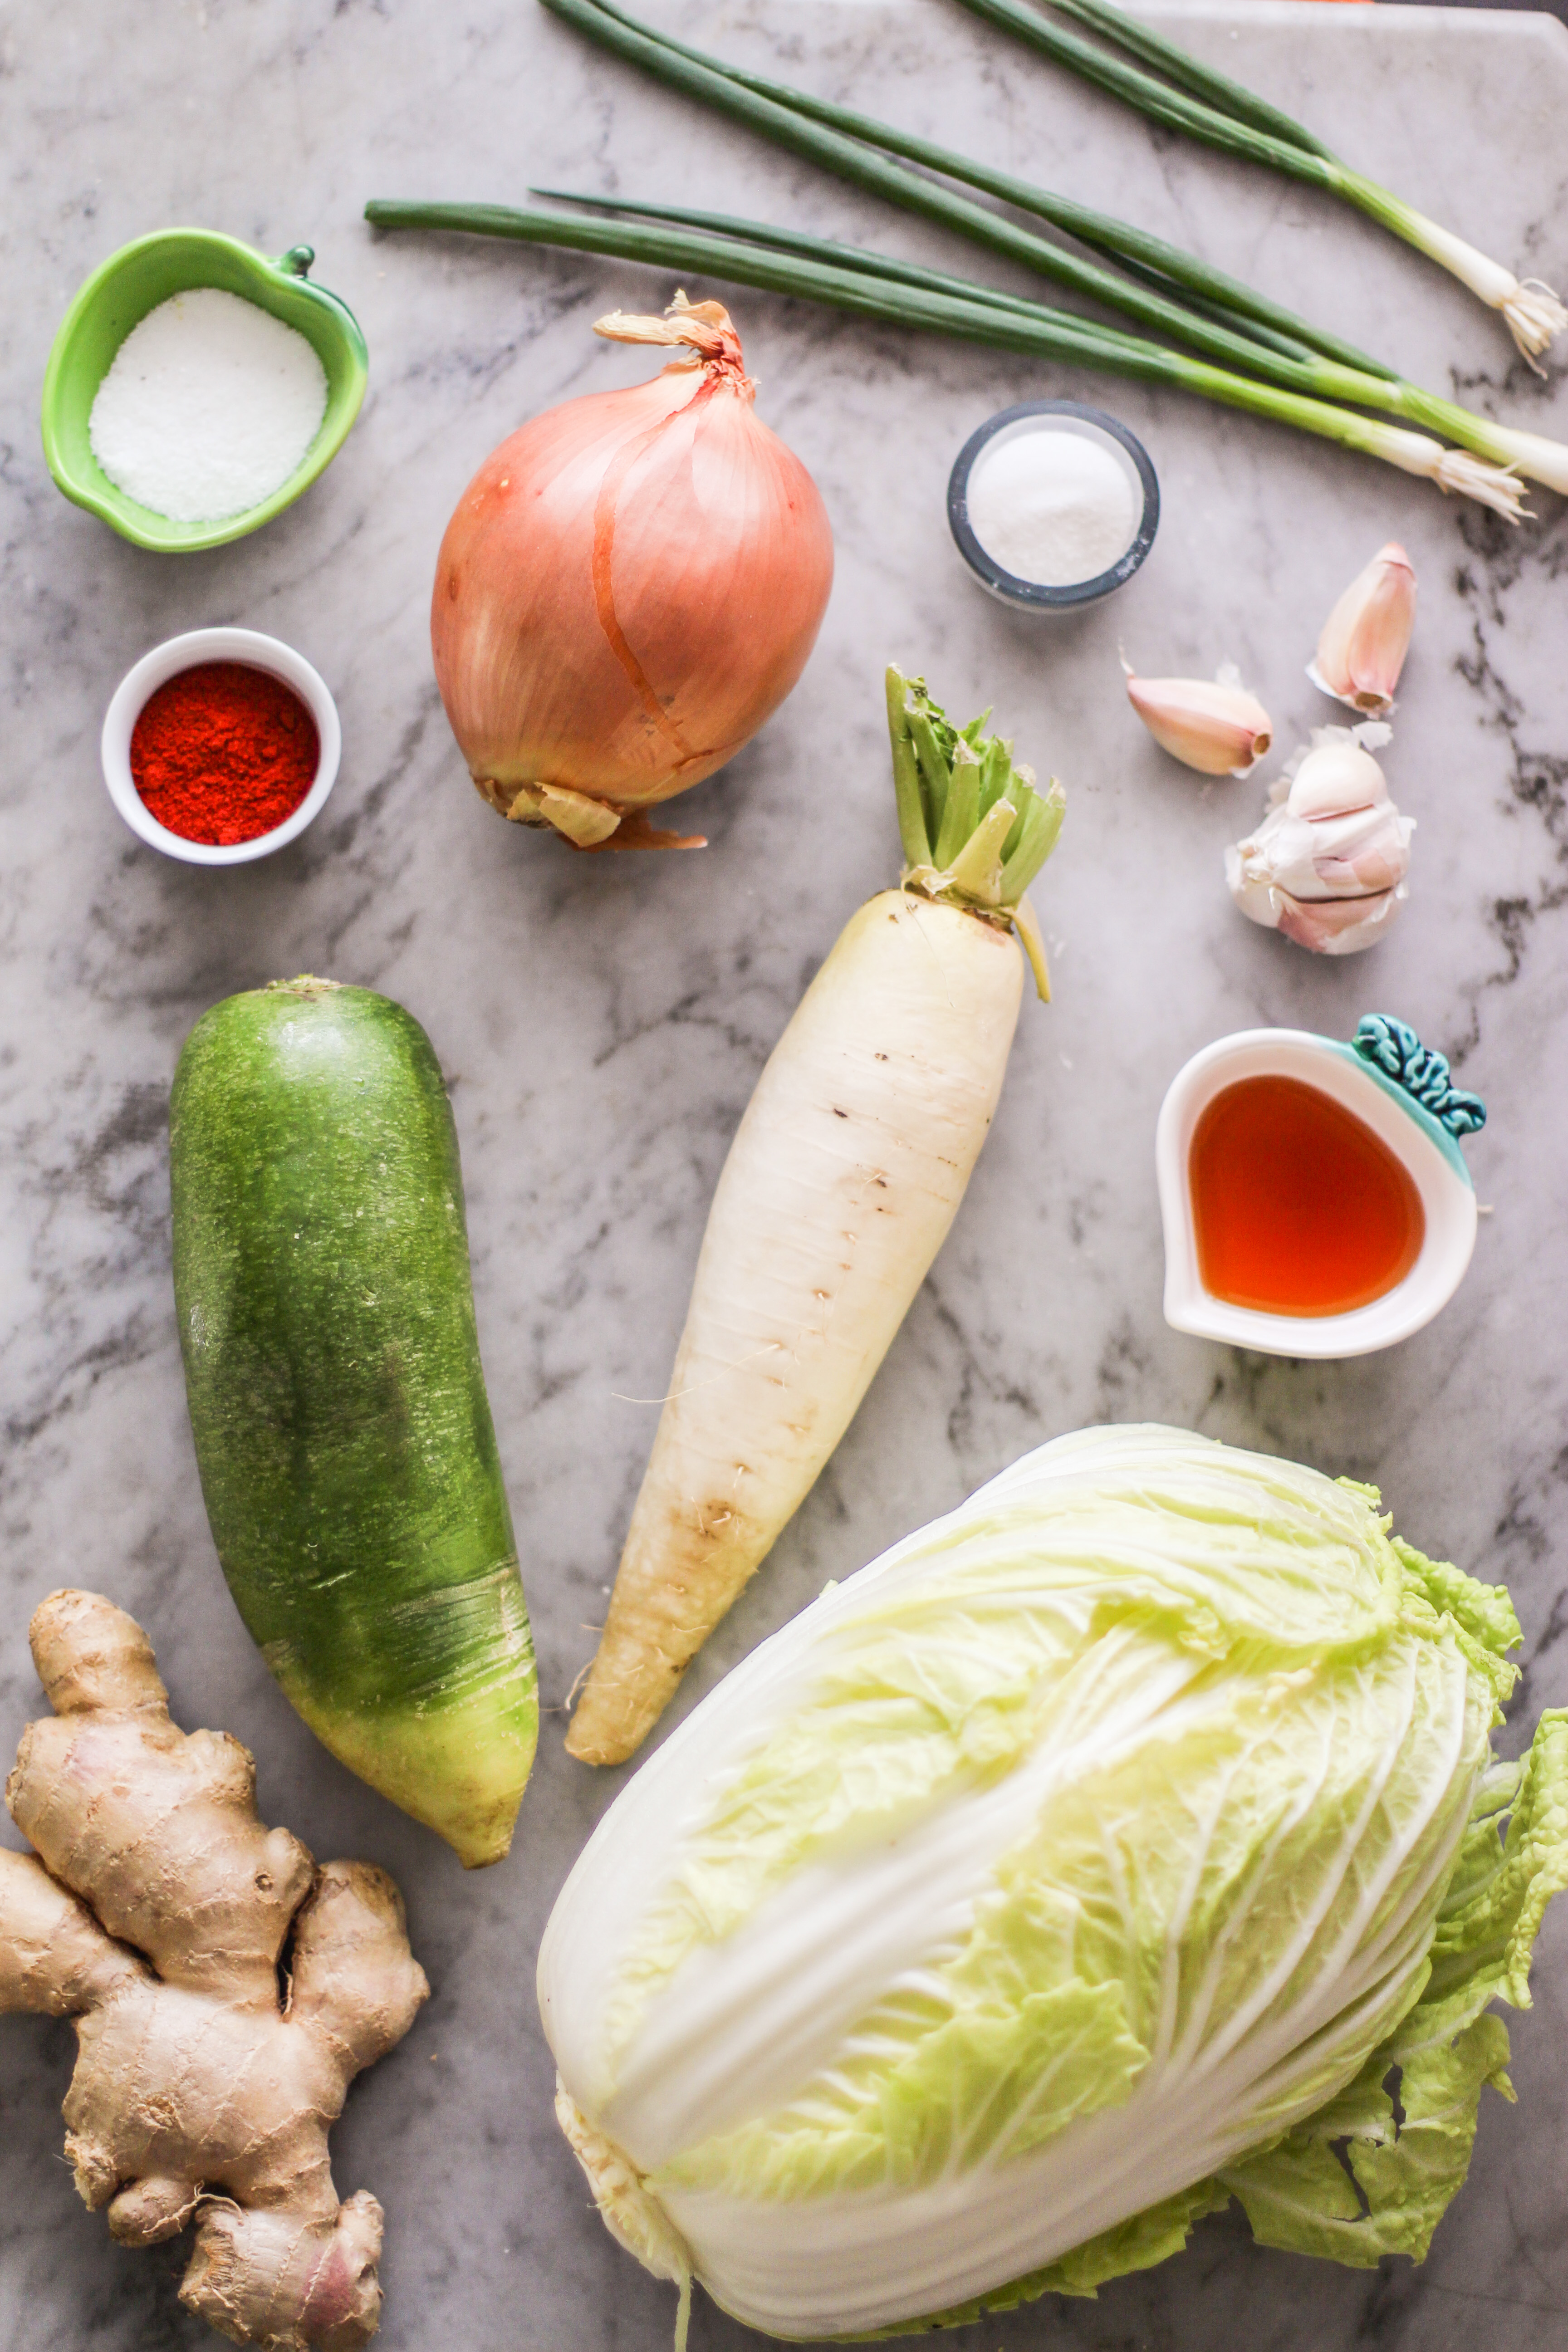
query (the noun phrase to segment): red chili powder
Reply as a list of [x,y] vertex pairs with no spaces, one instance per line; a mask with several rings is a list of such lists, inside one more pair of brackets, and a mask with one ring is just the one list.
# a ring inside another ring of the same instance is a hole
[[240,662],[223,660],[197,664],[167,679],[144,704],[131,738],[130,762],[135,787],[153,816],[170,832],[195,842],[225,846],[250,840],[279,825],[302,802],[316,777],[320,749],[317,727],[308,708],[292,688],[270,673]]

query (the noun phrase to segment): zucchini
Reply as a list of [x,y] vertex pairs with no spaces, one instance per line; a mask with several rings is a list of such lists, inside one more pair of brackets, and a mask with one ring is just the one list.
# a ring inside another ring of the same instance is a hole
[[201,1485],[218,1554],[239,1612],[285,1694],[321,1740],[357,1775],[449,1842],[469,1867],[504,1856],[537,1741],[537,1686],[528,1615],[479,1352],[456,1132],[439,1067],[425,1032],[403,1007],[378,993],[306,977],[226,999],[197,1022],[181,1055],[170,1107],[174,1295]]

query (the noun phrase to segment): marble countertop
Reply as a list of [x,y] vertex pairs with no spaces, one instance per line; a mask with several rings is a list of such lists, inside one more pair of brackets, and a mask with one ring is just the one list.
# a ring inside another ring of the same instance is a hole
[[[527,0],[168,0],[157,10],[0,5],[0,145],[7,298],[0,334],[5,741],[0,759],[5,1456],[0,1758],[39,1703],[24,1633],[35,1601],[64,1581],[106,1589],[150,1628],[182,1721],[232,1728],[258,1755],[262,1808],[324,1856],[372,1856],[399,1879],[435,1995],[405,2044],[358,2084],[333,2142],[340,2187],[373,2187],[387,2209],[385,2352],[661,2352],[674,2301],[609,2242],[555,2127],[531,1985],[537,1938],[557,1886],[617,1783],[564,1758],[563,1701],[588,1654],[651,1431],[668,1370],[714,1176],[763,1058],[847,913],[896,870],[879,675],[893,657],[964,712],[985,705],[1071,795],[1063,843],[1038,893],[1058,994],[1025,1011],[999,1117],[953,1233],[849,1435],[772,1559],[697,1664],[677,1716],[802,1601],[1049,1434],[1097,1419],[1164,1418],[1378,1483],[1411,1538],[1514,1591],[1526,1668],[1504,1745],[1568,1690],[1565,1021],[1568,1017],[1568,537],[1556,499],[1519,530],[1367,461],[1194,402],[733,293],[763,414],[815,471],[838,538],[837,582],[818,650],[785,712],[678,813],[711,836],[703,856],[584,859],[494,817],[469,788],[430,678],[425,607],[440,528],[481,456],[529,414],[649,368],[589,332],[603,310],[667,300],[672,281],[630,267],[503,246],[369,235],[358,215],[369,195],[522,200],[527,184],[622,190],[803,222],[965,268],[966,255],[602,59]],[[195,1474],[172,1312],[166,1182],[166,1089],[185,1031],[221,995],[304,967],[394,993],[424,1022],[450,1076],[466,1173],[482,1341],[540,1645],[543,1740],[511,1860],[476,1877],[323,1755],[267,1677],[217,1571]],[[1467,1285],[1438,1322],[1393,1352],[1339,1366],[1273,1361],[1176,1336],[1163,1324],[1152,1124],[1168,1077],[1205,1040],[1260,1022],[1347,1034],[1373,1007],[1408,1018],[1491,1106],[1468,1155],[1488,1214]],[[1568,434],[1568,402],[1450,282],[1349,213],[1152,133],[938,0],[690,0],[669,16],[701,37],[1162,228],[1480,407]],[[54,324],[84,273],[123,239],[186,220],[280,251],[304,238],[367,331],[373,386],[358,427],[324,479],[271,529],[201,557],[142,554],[57,496],[38,449],[36,395]],[[1085,2303],[1045,2303],[958,2336],[974,2352],[1205,2346],[1556,2352],[1568,2346],[1568,1916],[1542,1937],[1533,2011],[1512,2021],[1519,2105],[1487,2097],[1470,2180],[1426,2263],[1361,2273],[1253,2249],[1238,2217],[1204,2222],[1184,2257]],[[1243,922],[1223,892],[1219,853],[1262,809],[1258,782],[1201,783],[1154,751],[1122,700],[1118,646],[1148,673],[1206,674],[1230,657],[1272,705],[1282,745],[1332,716],[1301,670],[1338,589],[1390,535],[1411,550],[1422,599],[1388,774],[1418,826],[1406,916],[1370,958],[1321,963]],[[1500,257],[1564,281],[1568,35],[1546,16],[1256,4],[1188,11],[1183,36],[1329,131],[1339,148]],[[327,814],[285,855],[216,875],[168,862],[132,840],[99,780],[97,734],[113,685],[142,650],[177,630],[226,621],[282,635],[320,667],[342,710],[344,767]],[[1151,448],[1165,500],[1152,559],[1115,603],[1063,623],[1015,618],[966,581],[946,534],[942,488],[956,447],[994,408],[1058,393],[1109,404]],[[0,2339],[14,2352],[147,2352],[214,2341],[174,2301],[183,2250],[125,2253],[79,2205],[59,2151],[69,2028],[0,2022]],[[692,2352],[760,2343],[699,2299]]]

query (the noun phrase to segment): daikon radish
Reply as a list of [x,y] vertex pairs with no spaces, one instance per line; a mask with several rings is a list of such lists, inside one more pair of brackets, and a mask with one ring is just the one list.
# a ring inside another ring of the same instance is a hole
[[667,1399],[623,1553],[605,1626],[567,1738],[569,1752],[591,1763],[620,1762],[637,1748],[668,1704],[687,1664],[731,1605],[806,1495],[847,1426],[948,1232],[992,1120],[1021,1003],[1024,965],[1007,933],[1016,932],[1043,998],[1049,996],[1043,942],[1024,893],[1056,843],[1065,803],[1057,782],[1041,793],[1007,742],[984,737],[984,717],[956,731],[919,681],[890,668],[886,684],[905,871],[900,887],[875,897],[851,918],[766,1064],[720,1176]]

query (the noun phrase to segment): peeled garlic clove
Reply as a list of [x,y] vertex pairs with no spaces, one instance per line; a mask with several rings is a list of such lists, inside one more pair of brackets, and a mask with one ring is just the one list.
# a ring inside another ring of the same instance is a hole
[[1377,761],[1364,750],[1348,740],[1327,744],[1310,752],[1296,772],[1285,803],[1292,816],[1311,820],[1338,815],[1388,802],[1387,783]]
[[1154,740],[1178,761],[1203,774],[1245,776],[1270,748],[1273,727],[1267,712],[1258,699],[1238,687],[1201,680],[1140,678],[1128,670],[1126,679],[1128,697]]
[[1322,689],[1363,713],[1381,715],[1393,708],[1393,698],[1411,638],[1415,605],[1415,574],[1402,546],[1389,541],[1342,594],[1324,625],[1309,677]]

